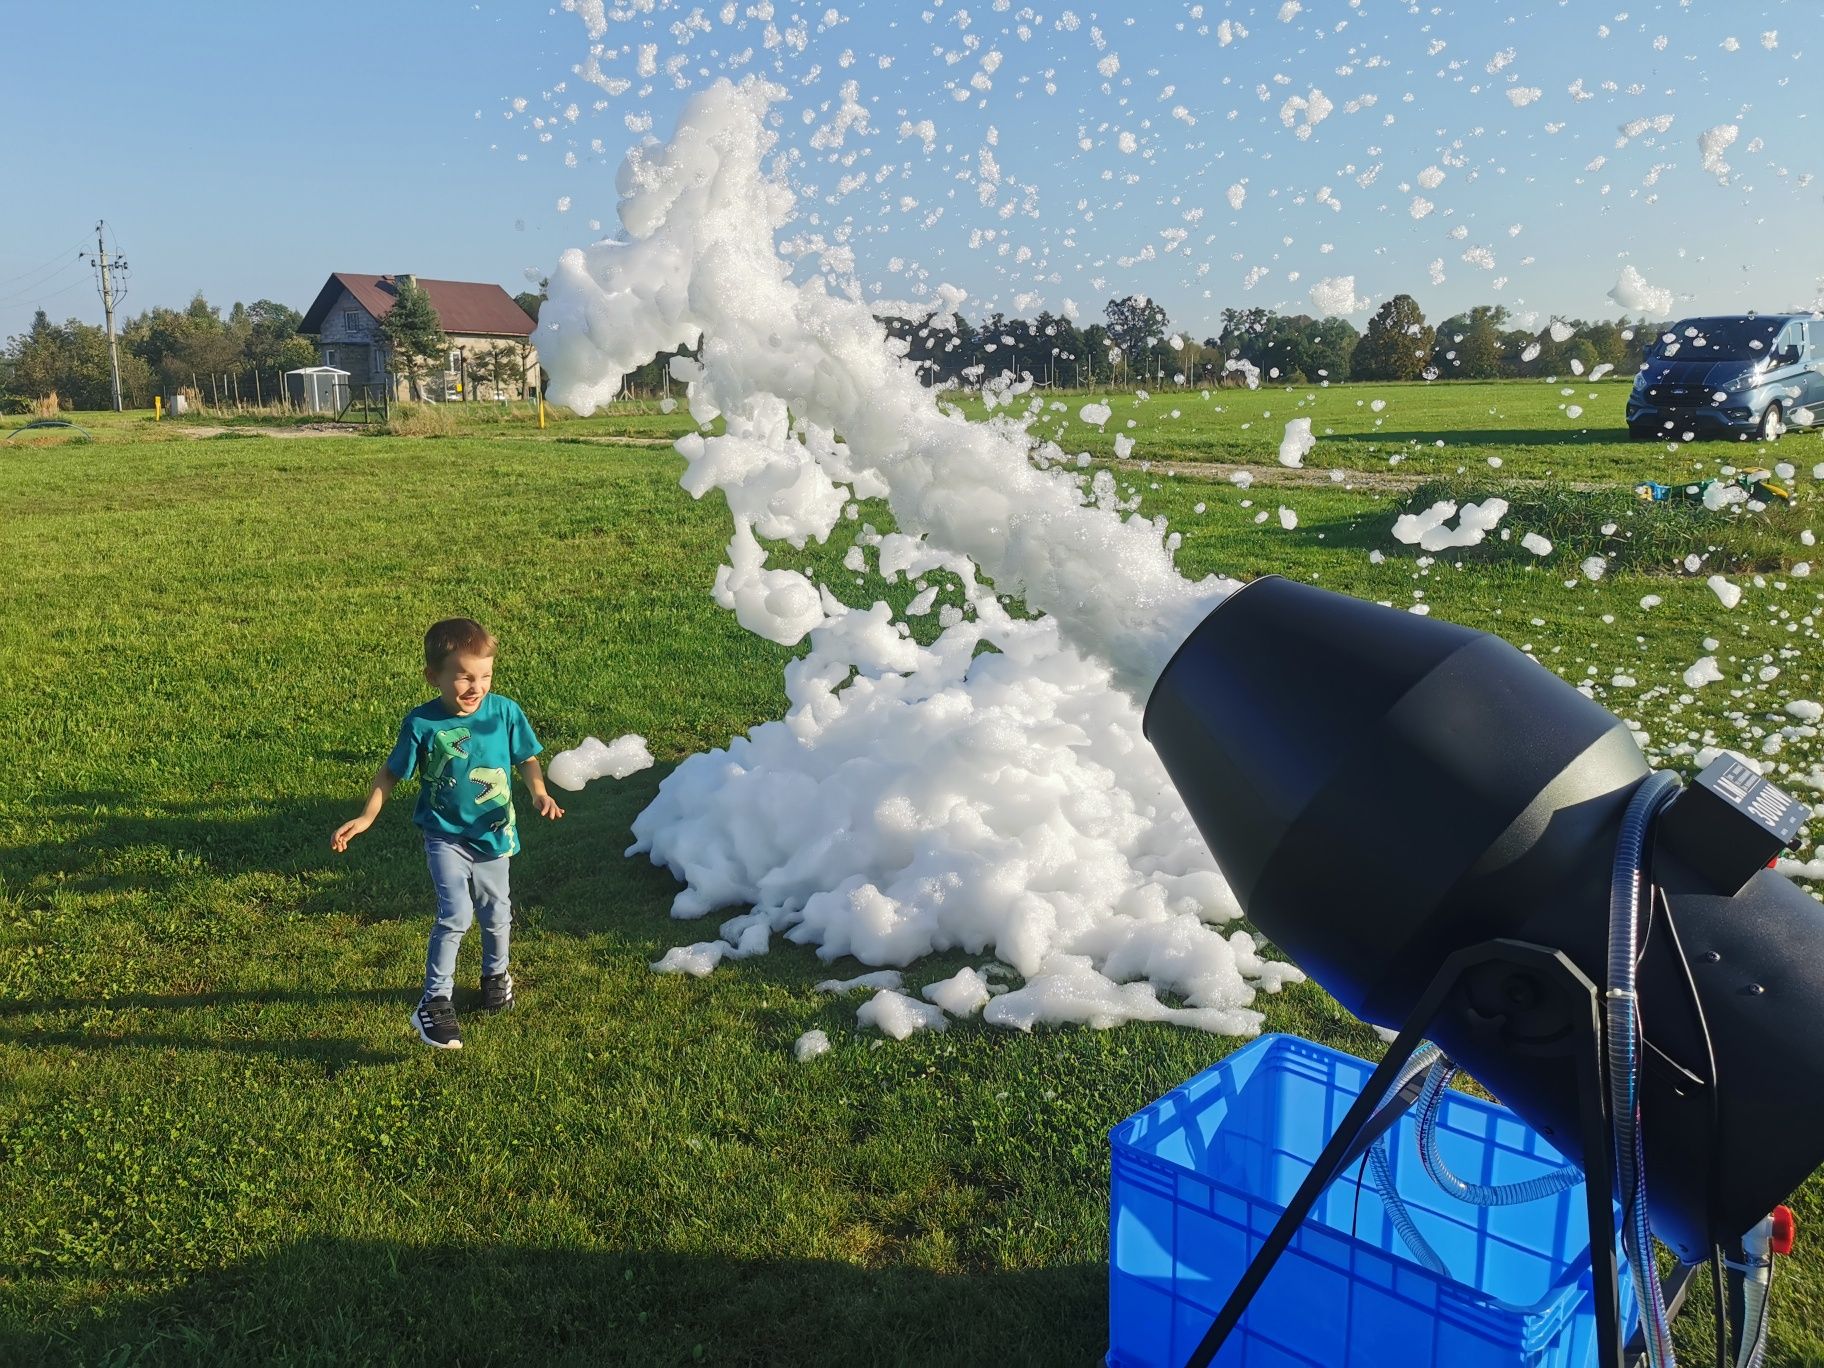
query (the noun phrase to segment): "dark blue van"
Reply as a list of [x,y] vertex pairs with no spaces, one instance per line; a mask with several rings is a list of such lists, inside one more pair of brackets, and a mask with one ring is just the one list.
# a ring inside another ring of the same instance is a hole
[[1637,374],[1625,411],[1629,432],[1634,438],[1684,440],[1688,434],[1775,440],[1790,427],[1824,425],[1824,316],[1801,314],[1690,317],[1663,329]]

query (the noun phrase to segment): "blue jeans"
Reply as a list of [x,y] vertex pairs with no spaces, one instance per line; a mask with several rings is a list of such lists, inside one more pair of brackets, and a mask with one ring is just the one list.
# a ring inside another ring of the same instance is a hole
[[482,927],[483,975],[503,974],[508,968],[511,917],[508,879],[509,857],[482,858],[464,843],[428,834],[424,838],[429,871],[437,895],[438,915],[429,940],[424,991],[424,998],[451,997],[460,941],[479,913]]

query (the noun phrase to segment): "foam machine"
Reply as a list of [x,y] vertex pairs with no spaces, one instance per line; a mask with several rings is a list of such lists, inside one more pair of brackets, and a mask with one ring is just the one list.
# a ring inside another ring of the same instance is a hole
[[[1776,1206],[1824,1161],[1824,908],[1770,867],[1809,810],[1727,755],[1688,784],[1648,766],[1623,722],[1498,637],[1269,576],[1232,593],[1180,646],[1147,703],[1145,729],[1249,919],[1351,1012],[1399,1034],[1231,1295],[1191,1363],[1208,1364],[1327,1185],[1376,1146],[1404,1109],[1429,1107],[1460,1065],[1575,1163],[1555,1190],[1586,1182],[1600,1364],[1672,1364],[1669,1324],[1697,1267],[1709,1259],[1718,1291],[1718,1360],[1757,1364],[1765,1343],[1772,1255],[1790,1246],[1790,1214]],[[1615,1236],[1616,1203],[1642,1321],[1631,1343],[1623,1344]],[[1464,1198],[1484,1205],[1542,1194],[1461,1185]],[[1662,1284],[1651,1249],[1655,1236],[1676,1255],[1680,1269]]]

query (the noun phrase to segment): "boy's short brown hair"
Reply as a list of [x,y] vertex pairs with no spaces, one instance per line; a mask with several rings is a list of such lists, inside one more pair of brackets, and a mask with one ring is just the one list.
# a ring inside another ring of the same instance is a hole
[[439,621],[431,626],[424,637],[424,653],[427,668],[438,669],[453,655],[460,653],[490,657],[495,654],[497,644],[495,639],[479,622],[466,618],[454,618]]

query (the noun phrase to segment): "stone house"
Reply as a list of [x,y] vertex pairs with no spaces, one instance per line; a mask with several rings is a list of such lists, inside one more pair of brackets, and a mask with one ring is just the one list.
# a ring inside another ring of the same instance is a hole
[[299,332],[317,338],[321,362],[348,372],[350,389],[358,396],[365,385],[388,384],[397,398],[408,398],[406,377],[394,369],[380,322],[393,307],[400,281],[415,281],[427,294],[450,344],[441,373],[434,364],[423,381],[431,397],[445,400],[523,398],[538,385],[538,360],[530,339],[535,323],[499,285],[422,279],[409,275],[368,275],[338,272],[329,277],[299,325]]

